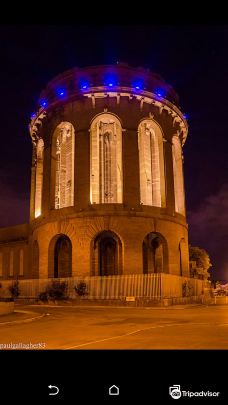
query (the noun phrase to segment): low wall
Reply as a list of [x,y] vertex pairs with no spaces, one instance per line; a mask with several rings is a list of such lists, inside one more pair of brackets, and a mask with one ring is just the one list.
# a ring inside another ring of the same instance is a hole
[[14,303],[13,301],[7,302],[1,302],[0,300],[0,316],[3,315],[9,314],[14,312]]
[[[188,278],[169,274],[159,273],[151,273],[149,274],[117,275],[118,276],[96,276],[83,278],[75,277],[56,279],[30,279],[18,281],[19,293],[19,297],[26,299],[38,298],[40,293],[44,293],[46,289],[53,282],[64,282],[66,286],[66,295],[73,299],[77,297],[75,287],[79,288],[80,284],[84,284],[86,288],[86,295],[87,299],[117,300],[123,300],[127,297],[133,297],[138,300],[145,300],[154,301],[170,298],[177,298],[196,296],[202,296],[205,292],[207,288],[207,283],[202,280]],[[10,285],[12,287],[16,280],[1,280],[2,287],[0,292],[1,296],[7,298],[11,296],[9,289]]]
[[228,303],[228,295],[226,296],[215,296],[212,301],[213,304],[218,305],[227,305]]

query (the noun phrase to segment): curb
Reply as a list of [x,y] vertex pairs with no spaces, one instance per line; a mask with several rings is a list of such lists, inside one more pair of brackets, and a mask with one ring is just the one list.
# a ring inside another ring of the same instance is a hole
[[164,306],[126,306],[100,305],[50,305],[46,304],[42,305],[38,304],[31,304],[31,306],[36,307],[57,308],[77,308],[84,309],[82,308],[89,309],[97,308],[120,309],[136,309],[141,310],[139,309],[164,310],[170,310],[168,309],[175,310],[180,310],[189,309],[195,307],[204,307],[207,305],[201,304],[183,305],[177,309],[176,305]]

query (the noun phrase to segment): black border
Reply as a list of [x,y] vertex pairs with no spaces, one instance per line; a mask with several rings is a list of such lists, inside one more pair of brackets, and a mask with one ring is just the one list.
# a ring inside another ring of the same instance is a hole
[[[23,403],[29,403],[33,400],[39,403],[46,403],[54,401],[77,404],[82,401],[86,404],[94,403],[143,403],[147,401],[152,404],[165,404],[173,400],[169,395],[169,386],[179,384],[183,390],[198,391],[220,391],[219,398],[180,398],[181,401],[200,401],[206,403],[216,402],[227,403],[228,397],[226,386],[226,368],[228,357],[228,351],[216,350],[112,350],[81,350],[19,351],[15,350],[1,352],[1,394],[3,398],[14,399]],[[114,384],[120,387],[120,395],[109,397],[108,388]],[[47,385],[57,385],[60,390],[58,396],[51,396]]]

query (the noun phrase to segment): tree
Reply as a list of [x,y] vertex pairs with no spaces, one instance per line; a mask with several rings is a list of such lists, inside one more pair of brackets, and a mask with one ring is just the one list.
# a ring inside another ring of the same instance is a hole
[[191,277],[203,279],[207,279],[211,276],[208,272],[209,268],[212,266],[209,255],[208,254],[204,249],[198,247],[194,247],[189,245],[189,251],[190,271]]

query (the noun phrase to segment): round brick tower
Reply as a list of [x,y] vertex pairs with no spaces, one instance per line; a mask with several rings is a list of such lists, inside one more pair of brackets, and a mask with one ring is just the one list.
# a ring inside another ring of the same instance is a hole
[[30,132],[33,144],[33,155],[31,189],[30,232],[29,242],[31,277],[35,278],[155,273],[161,272],[185,276],[189,276],[188,255],[188,233],[185,215],[185,209],[182,148],[186,139],[188,127],[185,117],[178,107],[178,97],[172,87],[166,84],[160,76],[142,68],[133,68],[121,63],[113,65],[71,69],[53,79],[41,94],[38,113],[33,114],[30,125]]

